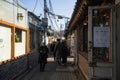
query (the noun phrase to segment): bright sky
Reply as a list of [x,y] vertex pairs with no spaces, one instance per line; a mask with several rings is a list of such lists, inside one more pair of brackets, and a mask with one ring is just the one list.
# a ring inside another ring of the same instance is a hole
[[[59,15],[63,15],[67,17],[71,18],[71,16],[73,12],[75,5],[76,0],[51,0],[52,6],[55,14]],[[35,6],[36,0],[20,0],[28,10],[29,11],[33,12],[33,9],[34,11],[34,12],[38,17],[41,13],[42,14],[41,18],[42,17],[44,16],[43,11],[44,6],[43,3],[44,5],[43,0],[38,0],[37,5],[35,9],[35,11],[34,8]],[[64,25],[64,23],[65,25],[64,20],[60,20],[58,26],[59,24],[59,28],[61,24]],[[47,3],[49,3],[49,0],[47,0]]]

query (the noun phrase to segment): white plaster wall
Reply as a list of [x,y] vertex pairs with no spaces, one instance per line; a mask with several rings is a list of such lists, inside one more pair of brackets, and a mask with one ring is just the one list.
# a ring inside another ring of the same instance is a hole
[[[0,26],[0,62],[11,58],[11,28],[6,27],[2,26]],[[3,34],[4,34],[4,35],[3,36]]]
[[[28,28],[28,19],[27,15],[28,17],[27,13],[27,9],[22,6],[19,2],[19,0],[18,0],[18,3],[16,3],[17,1],[13,2],[13,0],[0,0],[0,20],[3,20],[17,25],[20,26],[27,28]],[[22,13],[23,17],[23,20],[18,20],[17,17],[17,13]]]
[[2,20],[13,23],[13,19],[14,21],[13,16],[13,5],[10,4],[10,3],[2,1],[1,10],[0,8],[1,12],[1,16],[0,14],[1,20]]

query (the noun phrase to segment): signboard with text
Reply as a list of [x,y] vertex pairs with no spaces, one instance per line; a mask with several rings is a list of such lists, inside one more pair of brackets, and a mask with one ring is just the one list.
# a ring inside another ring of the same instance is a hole
[[94,27],[93,39],[94,41],[93,40],[94,44],[93,42],[93,47],[109,47],[110,45],[110,27]]

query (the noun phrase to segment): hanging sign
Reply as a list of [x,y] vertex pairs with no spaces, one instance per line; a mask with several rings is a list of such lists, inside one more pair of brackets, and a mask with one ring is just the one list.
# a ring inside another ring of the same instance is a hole
[[93,47],[109,47],[110,45],[110,27],[94,27],[93,39],[94,39],[93,43]]

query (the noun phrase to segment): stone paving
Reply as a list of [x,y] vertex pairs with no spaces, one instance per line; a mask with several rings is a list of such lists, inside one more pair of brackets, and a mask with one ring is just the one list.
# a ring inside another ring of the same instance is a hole
[[78,80],[74,72],[74,66],[72,65],[73,59],[72,58],[70,59],[71,58],[68,59],[69,61],[67,65],[67,66],[58,65],[54,60],[53,62],[53,58],[48,58],[48,62],[45,69],[45,72],[40,72],[39,65],[35,68],[30,71],[30,72],[26,74],[21,78],[15,79],[18,80]]

